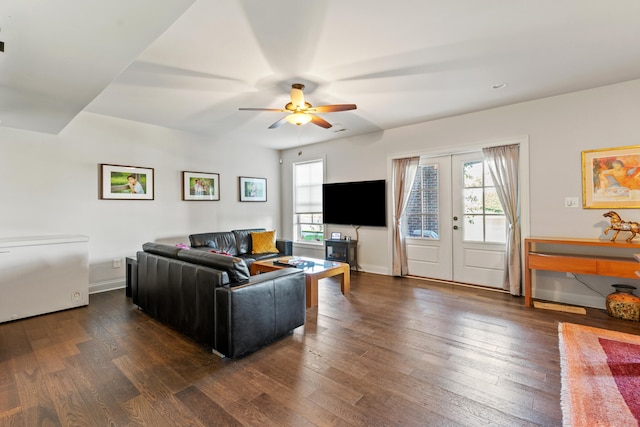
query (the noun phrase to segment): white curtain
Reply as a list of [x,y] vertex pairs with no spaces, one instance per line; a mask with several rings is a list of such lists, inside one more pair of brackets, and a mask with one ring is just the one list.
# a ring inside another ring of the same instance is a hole
[[519,145],[510,145],[484,148],[483,153],[487,164],[508,223],[508,232],[506,246],[507,255],[506,260],[505,278],[503,288],[513,295],[521,295],[521,243],[519,197]]
[[393,159],[393,187],[394,191],[393,232],[393,260],[392,267],[394,276],[404,276],[408,274],[408,266],[405,240],[402,227],[402,218],[409,199],[410,191],[414,181],[419,162],[419,157],[411,157],[413,158]]

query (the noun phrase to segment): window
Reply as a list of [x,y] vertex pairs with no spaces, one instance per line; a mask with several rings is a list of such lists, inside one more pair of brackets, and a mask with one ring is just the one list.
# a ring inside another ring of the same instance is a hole
[[463,191],[464,229],[463,240],[472,241],[506,243],[506,218],[493,183],[486,163],[482,161],[474,161],[463,164]]
[[419,238],[438,239],[439,233],[439,194],[438,190],[439,180],[439,171],[437,163],[430,165],[420,165],[417,170],[416,175],[411,191],[407,207],[405,212],[406,232],[406,236],[412,238]]
[[294,241],[301,242],[322,243],[324,239],[324,230],[322,214],[322,202],[323,164],[323,160],[314,160],[312,161],[297,163],[293,164],[294,214]]

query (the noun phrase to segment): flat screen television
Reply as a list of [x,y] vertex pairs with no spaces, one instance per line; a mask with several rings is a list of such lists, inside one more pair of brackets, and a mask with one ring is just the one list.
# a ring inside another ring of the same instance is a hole
[[333,183],[323,183],[323,222],[327,224],[361,226],[386,227],[386,185],[385,180]]

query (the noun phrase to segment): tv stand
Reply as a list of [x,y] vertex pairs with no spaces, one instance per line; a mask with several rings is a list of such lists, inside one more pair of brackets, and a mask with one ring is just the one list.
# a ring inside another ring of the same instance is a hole
[[325,259],[327,260],[348,263],[352,269],[358,270],[357,261],[357,240],[349,240],[327,239],[325,242]]
[[532,237],[525,238],[524,253],[525,262],[524,281],[525,304],[528,308],[532,306],[532,270],[542,270],[592,275],[639,279],[635,272],[640,269],[640,265],[634,257],[634,253],[640,253],[640,243],[614,242],[607,240],[576,238]]

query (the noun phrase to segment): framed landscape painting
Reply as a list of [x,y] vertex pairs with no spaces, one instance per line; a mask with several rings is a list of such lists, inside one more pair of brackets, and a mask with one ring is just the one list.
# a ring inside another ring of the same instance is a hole
[[130,200],[154,200],[154,169],[134,166],[126,166],[106,164],[99,164],[99,179],[99,199]]
[[265,202],[267,199],[267,182],[266,178],[239,177],[239,184],[240,202]]
[[604,209],[619,208],[640,208],[640,146],[627,146],[623,147],[582,151],[583,198],[583,207]]
[[199,172],[183,171],[182,176],[182,199],[189,201],[220,201],[220,176],[216,173],[207,173]]

